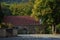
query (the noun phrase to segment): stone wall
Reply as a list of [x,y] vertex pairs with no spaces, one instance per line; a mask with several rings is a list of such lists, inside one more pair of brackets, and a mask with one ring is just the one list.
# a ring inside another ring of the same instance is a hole
[[0,29],[0,37],[8,37],[17,36],[17,29],[12,29],[12,32],[10,33],[7,32],[6,29]]
[[0,37],[5,37],[6,36],[6,32],[5,29],[0,29]]
[[17,36],[17,29],[14,29],[13,32],[13,36]]

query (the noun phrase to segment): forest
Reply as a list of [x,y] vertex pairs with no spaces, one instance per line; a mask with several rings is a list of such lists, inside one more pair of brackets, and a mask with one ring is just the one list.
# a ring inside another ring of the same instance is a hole
[[[13,2],[15,3],[11,3],[1,2],[0,5],[0,9],[1,7],[0,12],[0,25],[3,20],[3,17],[6,16],[30,16],[35,18],[37,20],[35,21],[41,20],[41,24],[46,26],[46,31],[45,29],[46,33],[53,33],[53,34],[57,32],[58,33],[60,33],[60,0],[28,0],[30,1],[26,2],[23,1],[19,3]],[[50,28],[51,27],[53,28]]]

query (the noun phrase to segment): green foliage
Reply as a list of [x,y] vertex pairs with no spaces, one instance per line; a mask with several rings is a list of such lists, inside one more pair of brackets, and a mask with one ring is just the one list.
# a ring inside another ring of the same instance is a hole
[[32,11],[33,4],[29,2],[28,3],[24,3],[16,4],[11,4],[10,9],[12,11],[12,15],[14,15],[18,16],[19,14],[19,16],[30,15],[32,13],[31,9]]
[[53,29],[55,28],[55,24],[56,25],[60,23],[60,1],[58,0],[36,0],[34,6],[33,10],[32,8],[32,12],[31,16],[35,18],[37,20],[41,20],[40,23],[47,26],[48,25],[50,25],[51,27],[51,24],[53,28],[52,29],[52,33],[54,30]]
[[36,18],[40,19],[41,17],[42,16],[46,14],[51,13],[52,10],[51,9],[48,4],[48,1],[46,0],[36,0],[35,2],[34,9],[31,11],[33,12],[32,15],[33,16]]
[[52,32],[51,26],[47,26],[45,29],[45,34],[51,34]]
[[2,14],[3,12],[4,16],[6,16],[9,15],[7,16],[11,15],[11,13],[10,8],[9,10],[10,5],[4,2],[2,2],[1,4]]
[[57,33],[60,33],[60,24],[58,24],[57,26],[56,24],[56,29]]
[[55,26],[60,29],[60,24],[59,24],[57,25]]
[[35,26],[34,30],[35,28],[35,33],[39,34],[40,33],[40,29],[39,26]]
[[27,29],[25,28],[18,30],[18,34],[27,34]]
[[35,0],[30,0],[28,1],[34,3]]
[[0,25],[0,28],[14,28],[13,24],[9,23],[3,23],[3,21]]
[[[34,7],[32,11],[33,13],[32,12],[31,16],[36,18],[37,20],[41,19],[43,23],[52,24],[53,24],[56,23],[54,24],[60,23],[59,19],[60,20],[59,16],[60,18],[59,14],[60,16],[60,6],[59,5],[60,3],[58,4],[59,1],[57,0],[36,0],[35,3]],[[59,21],[59,22],[58,23],[58,21]]]
[[1,23],[0,26],[0,28],[8,28],[8,27],[5,23]]
[[9,15],[20,16],[24,16],[29,15],[30,16],[32,12],[33,5],[33,1],[32,0],[28,2],[25,2],[27,3],[22,2],[18,4],[19,3],[14,3],[10,4],[3,2],[1,3],[2,7],[2,12],[3,10],[4,15]]

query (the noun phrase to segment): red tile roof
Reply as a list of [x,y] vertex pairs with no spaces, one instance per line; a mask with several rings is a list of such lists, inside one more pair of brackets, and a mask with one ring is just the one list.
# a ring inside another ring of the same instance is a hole
[[29,16],[5,16],[4,18],[4,22],[7,23],[13,23],[11,24],[19,26],[22,25],[39,25],[39,21],[37,21],[33,18]]

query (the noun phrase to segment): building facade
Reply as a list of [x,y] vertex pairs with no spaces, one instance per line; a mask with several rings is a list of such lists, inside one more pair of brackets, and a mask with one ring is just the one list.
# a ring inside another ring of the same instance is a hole
[[16,28],[18,32],[16,33],[19,34],[32,34],[41,33],[41,29],[42,31],[43,27],[40,27],[43,25],[40,25],[39,20],[37,22],[33,17],[27,16],[5,16],[4,19],[4,23],[8,24],[9,23],[13,25],[14,27],[15,28]]

